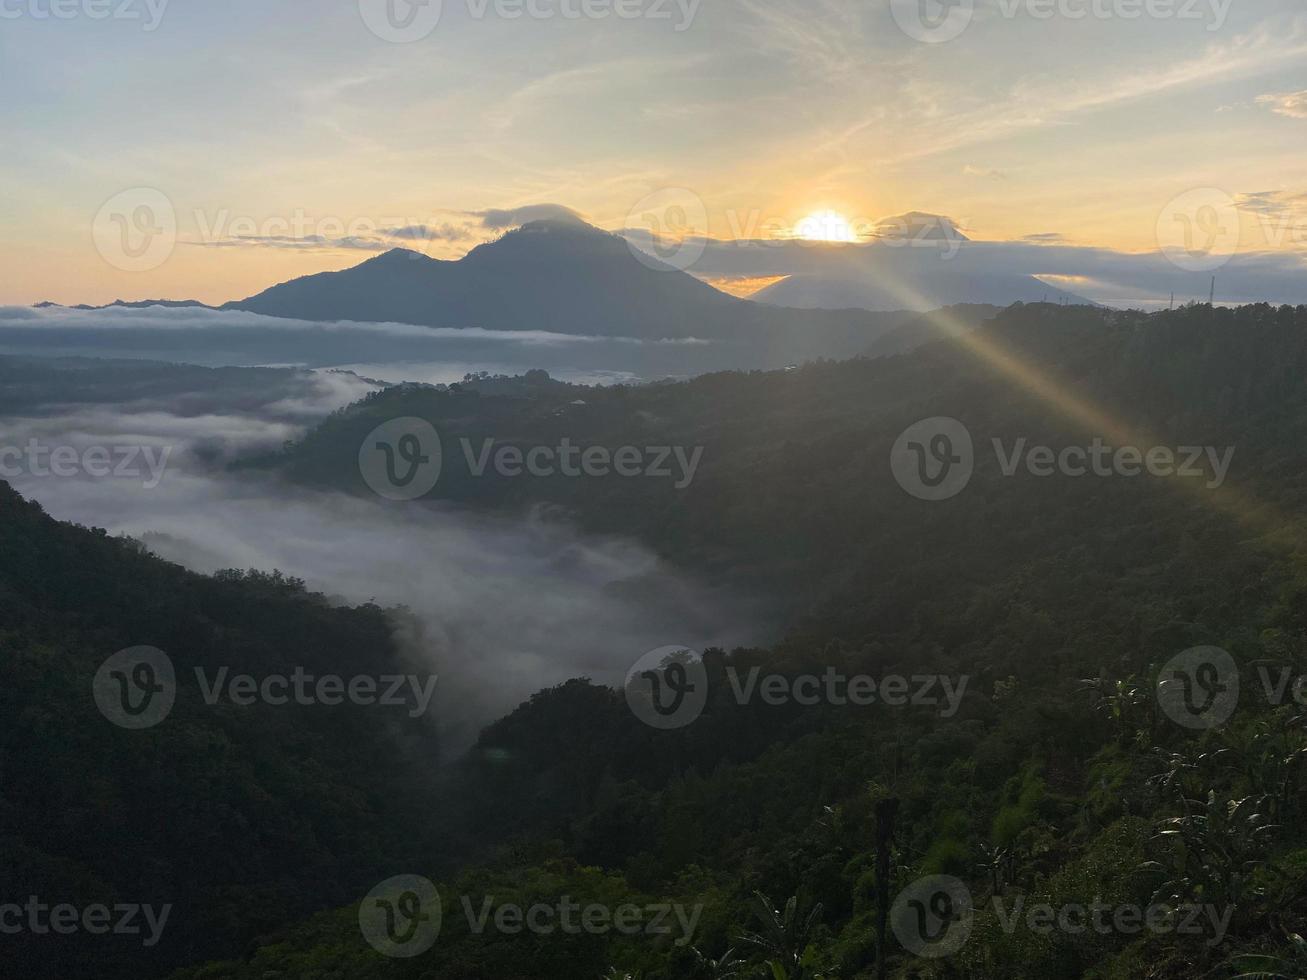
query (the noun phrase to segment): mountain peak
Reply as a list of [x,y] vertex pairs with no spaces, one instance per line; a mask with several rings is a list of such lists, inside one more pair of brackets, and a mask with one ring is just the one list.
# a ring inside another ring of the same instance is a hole
[[403,261],[432,261],[429,256],[414,250],[403,247],[396,247],[374,257],[370,262],[375,263],[395,263]]
[[522,234],[545,234],[554,233],[610,236],[611,233],[592,225],[578,217],[567,217],[561,216],[530,221],[511,231],[505,237]]

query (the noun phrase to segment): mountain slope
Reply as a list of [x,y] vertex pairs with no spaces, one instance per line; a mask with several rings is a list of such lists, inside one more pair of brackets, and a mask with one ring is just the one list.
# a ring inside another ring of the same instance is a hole
[[[494,434],[514,445],[667,443],[706,448],[698,479],[681,493],[654,480],[470,478],[456,469],[438,493],[480,503],[560,501],[591,522],[634,530],[682,560],[724,572],[770,568],[786,595],[820,584],[814,617],[771,651],[705,652],[708,704],[697,721],[667,732],[642,726],[617,692],[576,681],[544,693],[485,731],[456,795],[473,806],[478,827],[512,834],[516,844],[497,864],[442,883],[447,897],[530,893],[532,902],[578,893],[577,870],[597,868],[649,893],[693,896],[707,910],[693,946],[716,959],[732,948],[751,962],[738,976],[784,975],[738,938],[758,928],[758,890],[779,910],[790,895],[816,925],[797,946],[808,976],[916,978],[1162,980],[1245,975],[1298,976],[1290,967],[1232,969],[1236,954],[1288,955],[1307,922],[1304,879],[1307,738],[1292,698],[1274,708],[1259,690],[1258,667],[1300,673],[1307,644],[1307,456],[1307,308],[1187,309],[1151,316],[1047,305],[1007,310],[972,334],[896,357],[591,393],[577,411],[458,392],[389,390],[334,418],[289,455],[294,476],[350,475],[361,439],[381,418],[421,413],[449,436]],[[600,951],[559,936],[470,935],[455,915],[430,954],[401,965],[366,958],[353,907],[299,925],[240,961],[181,974],[189,980],[280,976],[540,980],[609,975],[665,980],[719,977],[688,950],[608,940]],[[1118,429],[1149,435],[1151,446],[1235,447],[1229,480],[1219,488],[1185,475],[1005,473],[990,439],[1061,447],[1119,438]],[[959,712],[950,717],[910,706],[742,702],[724,672],[759,667],[786,677],[938,675],[967,682]],[[890,449],[908,424],[946,414],[970,426],[977,453],[972,483],[946,502],[911,498],[890,475]],[[958,879],[974,900],[974,926],[951,958],[926,962],[897,927],[881,944],[876,920],[912,883],[937,874]],[[1225,648],[1243,672],[1244,695],[1226,724],[1204,731],[1176,720],[1156,696],[1164,665],[1183,650],[1209,644]],[[1204,903],[1228,917],[1229,932],[1128,927],[1043,929],[1011,911],[1047,903],[1082,922],[1090,904],[1125,910]],[[887,880],[877,870],[876,838],[891,844]],[[898,823],[889,835],[879,805],[896,800]],[[1117,420],[1106,432],[1079,405]]]
[[[315,909],[348,901],[399,863],[433,854],[437,747],[429,721],[379,706],[207,703],[194,673],[289,677],[298,665],[314,676],[405,673],[386,613],[375,607],[342,609],[278,574],[198,576],[149,555],[135,542],[55,521],[0,482],[0,644],[6,675],[0,690],[0,873],[6,902],[36,896],[46,905],[138,904],[172,908],[160,942],[146,948],[132,936],[4,935],[3,974],[39,980],[93,975],[109,980],[157,977],[179,964],[240,949],[256,935]],[[175,705],[165,719],[145,730],[120,729],[97,710],[91,683],[111,653],[142,645],[156,646],[173,660],[177,684]]]
[[566,222],[534,222],[478,248],[458,261],[441,261],[399,248],[350,269],[296,279],[224,307],[281,317],[318,321],[398,322],[443,327],[521,331],[526,330],[650,340],[696,338],[747,343],[792,353],[853,353],[899,322],[897,318],[860,311],[788,311],[731,297],[685,273],[636,258],[622,238],[589,226]]

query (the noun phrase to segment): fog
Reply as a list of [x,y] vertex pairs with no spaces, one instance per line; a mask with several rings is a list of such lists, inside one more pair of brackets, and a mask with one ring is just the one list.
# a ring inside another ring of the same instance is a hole
[[628,540],[589,537],[557,519],[472,513],[437,503],[402,504],[291,487],[269,476],[228,473],[225,464],[245,454],[273,448],[301,433],[307,423],[351,399],[361,382],[348,376],[320,375],[315,394],[275,399],[257,412],[225,410],[211,393],[201,414],[169,411],[154,399],[140,409],[87,405],[0,418],[4,447],[23,447],[35,438],[44,448],[138,447],[167,462],[154,486],[143,463],[136,476],[43,475],[6,469],[6,477],[19,492],[41,503],[53,517],[139,538],[159,556],[205,574],[224,568],[278,569],[344,602],[408,607],[414,615],[398,633],[415,672],[440,674],[432,711],[450,747],[466,748],[482,725],[504,714],[539,689],[582,675],[614,685],[646,650],[674,643],[699,648],[761,641],[758,610],[667,567],[644,547]]
[[211,366],[301,365],[313,368],[357,369],[361,374],[389,382],[450,383],[478,370],[517,375],[540,367],[559,379],[579,383],[610,383],[690,375],[736,367],[761,366],[760,355],[738,344],[712,343],[694,339],[644,340],[621,337],[595,337],[535,331],[500,331],[477,328],[440,328],[393,323],[313,322],[197,307],[108,308],[100,310],[0,306],[0,354],[45,357],[133,358]]

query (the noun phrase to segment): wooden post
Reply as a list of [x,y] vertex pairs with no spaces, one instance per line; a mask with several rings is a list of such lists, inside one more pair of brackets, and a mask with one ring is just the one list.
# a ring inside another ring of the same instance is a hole
[[894,835],[895,821],[900,802],[898,798],[889,798],[876,803],[877,878],[879,895],[878,904],[878,955],[877,974],[878,980],[886,980],[888,963],[887,951],[889,910],[892,901],[891,890],[891,847]]

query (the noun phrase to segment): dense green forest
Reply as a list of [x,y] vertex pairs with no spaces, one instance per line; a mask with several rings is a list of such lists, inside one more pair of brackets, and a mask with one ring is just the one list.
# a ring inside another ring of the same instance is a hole
[[[464,980],[763,977],[791,980],[893,978],[1301,978],[1307,968],[1307,839],[1301,827],[1307,736],[1292,685],[1275,705],[1262,682],[1307,666],[1307,556],[1303,549],[1307,419],[1307,309],[1193,307],[1157,315],[1047,306],[1013,307],[975,333],[903,355],[639,387],[579,388],[532,377],[510,382],[387,389],[337,414],[281,455],[255,463],[297,482],[369,494],[356,465],[364,437],[392,417],[423,417],[442,435],[444,469],[432,495],[460,507],[551,508],[590,530],[635,535],[673,563],[771,598],[793,626],[772,649],[703,652],[709,700],[700,719],[669,732],[643,725],[620,692],[580,678],[539,694],[485,731],[469,755],[444,769],[429,731],[402,714],[194,710],[184,695],[165,724],[145,732],[119,731],[97,715],[89,679],[109,652],[148,642],[189,663],[307,664],[393,670],[396,611],[339,608],[274,575],[194,576],[96,532],[56,524],[11,493],[1,498],[3,638],[12,664],[2,703],[6,872],[42,893],[178,901],[177,924],[153,962],[104,959],[106,976],[153,976],[184,963],[178,980],[401,977]],[[695,479],[473,476],[457,446],[462,437],[528,448],[567,439],[579,445],[702,448]],[[956,713],[922,705],[774,705],[735,697],[731,678],[755,668],[784,675],[942,676],[967,682]],[[1233,448],[1227,477],[1005,473],[1001,445],[1087,446],[1096,438],[1117,446]],[[905,492],[890,466],[896,439],[913,423],[942,415],[965,424],[975,444],[974,475],[957,496],[931,503]],[[442,895],[441,933],[429,950],[405,960],[376,952],[359,927],[372,886],[400,873],[430,877]],[[695,925],[666,932],[482,930],[465,911],[564,903],[678,909]],[[1209,729],[1180,725],[1158,693],[1182,651],[1210,645],[1230,652],[1242,682],[1237,707]],[[966,938],[947,957],[918,956],[900,928],[881,928],[895,901],[932,876],[947,876],[966,890]],[[1022,908],[1211,908],[1188,929],[1032,925]],[[36,977],[50,960],[34,945],[22,970]]]
[[[977,909],[970,940],[950,958],[917,958],[893,938],[884,952],[891,976],[1080,977],[1300,976],[1304,841],[1298,828],[1304,736],[1295,701],[1268,705],[1258,671],[1303,665],[1302,481],[1307,309],[1197,307],[1156,315],[1031,305],[1010,309],[968,341],[937,344],[903,357],[812,365],[793,372],[717,375],[682,384],[581,392],[523,385],[515,397],[410,388],[388,391],[336,415],[279,461],[295,478],[365,491],[352,468],[360,440],[381,420],[411,414],[433,422],[447,446],[436,497],[510,508],[548,499],[592,529],[635,532],[669,557],[775,593],[799,624],[774,650],[707,653],[713,695],[704,717],[684,731],[655,732],[634,721],[619,694],[579,681],[542,694],[487,732],[459,775],[479,827],[507,836],[496,860],[442,882],[446,895],[580,892],[600,873],[628,893],[702,903],[707,910],[694,950],[598,940],[583,954],[540,936],[514,943],[469,935],[456,914],[433,951],[410,962],[380,960],[361,946],[349,911],[310,921],[241,967],[215,968],[211,975],[482,977],[750,975],[852,977],[876,975],[878,907],[923,876],[948,874],[966,883]],[[791,675],[835,667],[878,675],[928,671],[972,678],[963,709],[952,718],[916,710],[737,706],[720,677],[725,666],[761,660]],[[702,445],[703,465],[688,489],[657,480],[472,477],[448,446],[464,436],[517,444]],[[990,440],[1064,446],[1122,439],[1148,445],[1234,447],[1227,479],[1006,475]],[[977,443],[975,474],[964,492],[942,504],[913,499],[895,482],[887,464],[895,439],[910,423],[937,415],[963,420]],[[1157,705],[1160,668],[1180,652],[1206,643],[1228,649],[1242,670],[1245,696],[1228,724],[1200,732],[1175,724]],[[1002,911],[1021,904],[1208,905],[1230,916],[1202,933],[1007,929]],[[889,880],[878,882],[875,866],[878,803],[899,800]]]
[[[315,909],[352,899],[358,886],[399,861],[434,855],[439,796],[431,777],[440,757],[429,719],[345,705],[335,710],[205,703],[193,670],[222,668],[258,676],[299,666],[322,673],[407,671],[392,636],[396,613],[336,607],[276,573],[230,573],[207,579],[156,559],[134,542],[56,521],[0,484],[0,643],[7,667],[0,691],[0,863],[7,901],[25,902],[30,894],[55,903],[173,905],[161,942],[146,949],[138,939],[120,937],[4,935],[5,976],[72,977],[90,961],[104,978],[158,976],[177,965],[229,953],[271,928]],[[176,704],[162,723],[143,731],[115,727],[96,709],[91,680],[111,653],[145,644],[164,650],[177,668]]]

